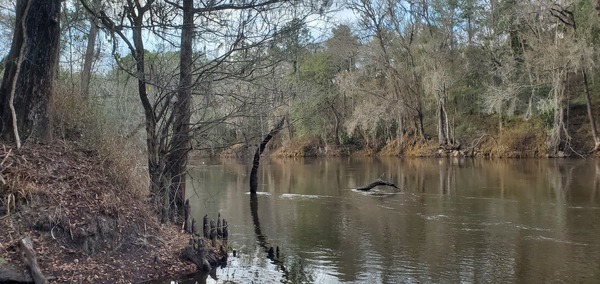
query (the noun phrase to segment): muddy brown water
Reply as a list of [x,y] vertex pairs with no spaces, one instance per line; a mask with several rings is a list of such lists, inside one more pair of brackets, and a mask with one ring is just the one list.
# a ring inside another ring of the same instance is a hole
[[[260,169],[258,196],[253,201],[248,193],[250,165],[231,160],[223,161],[199,160],[191,167],[188,193],[196,219],[201,221],[203,214],[220,212],[230,225],[230,247],[238,252],[236,257],[231,256],[226,267],[217,269],[215,275],[206,279],[208,283],[512,283],[584,283],[600,281],[600,161],[588,160],[507,159],[503,160],[457,159],[342,158],[334,159],[264,160]],[[389,187],[377,187],[371,192],[360,192],[352,189],[367,184],[380,177],[398,185],[400,190]],[[264,248],[280,247],[279,260],[268,259]],[[179,283],[194,283],[198,279],[179,279]]]

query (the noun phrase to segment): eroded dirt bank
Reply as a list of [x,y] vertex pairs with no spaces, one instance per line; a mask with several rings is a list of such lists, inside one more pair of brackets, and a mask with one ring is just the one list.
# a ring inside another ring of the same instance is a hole
[[140,282],[153,279],[161,279],[196,272],[196,265],[180,259],[180,255],[189,242],[189,235],[184,233],[177,226],[161,224],[155,216],[147,199],[147,193],[133,190],[121,179],[109,160],[103,159],[97,152],[80,147],[75,143],[58,141],[45,145],[26,145],[20,150],[0,144],[0,173],[2,177],[0,192],[0,268],[12,266],[21,271],[25,267],[18,243],[20,239],[27,237],[32,239],[38,262],[43,272],[53,283],[107,283]]

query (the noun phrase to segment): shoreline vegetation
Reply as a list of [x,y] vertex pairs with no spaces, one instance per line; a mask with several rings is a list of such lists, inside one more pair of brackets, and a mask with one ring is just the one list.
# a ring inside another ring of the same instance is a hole
[[[567,149],[553,153],[544,148],[543,141],[539,141],[536,136],[510,138],[493,136],[488,134],[483,134],[472,142],[465,145],[458,143],[454,145],[439,145],[436,141],[411,139],[399,140],[393,140],[378,149],[368,148],[362,148],[356,145],[328,145],[318,138],[282,143],[267,148],[266,155],[275,158],[328,157],[346,157],[355,156],[360,157],[373,156],[407,158],[420,158],[433,157],[438,158],[453,157],[490,158],[580,158],[599,157],[598,152],[584,149]],[[253,148],[242,144],[235,144],[225,149],[217,155],[201,151],[191,154],[195,157],[211,157],[249,159],[253,154]]]

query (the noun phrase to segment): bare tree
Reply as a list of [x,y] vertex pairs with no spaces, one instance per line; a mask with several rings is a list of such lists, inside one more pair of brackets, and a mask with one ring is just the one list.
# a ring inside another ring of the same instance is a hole
[[[313,3],[298,3],[294,1],[275,0],[261,1],[212,1],[208,3],[195,3],[190,0],[174,2],[129,0],[121,11],[112,14],[104,10],[95,10],[84,2],[87,9],[97,17],[111,34],[128,48],[135,62],[135,71],[130,73],[138,80],[138,93],[143,107],[146,126],[148,154],[148,169],[151,182],[151,194],[164,222],[171,220],[176,221],[181,215],[185,193],[185,182],[187,155],[192,148],[191,136],[212,127],[217,123],[207,122],[207,113],[202,113],[203,105],[221,103],[211,88],[217,83],[231,79],[244,80],[252,78],[255,70],[261,69],[261,65],[257,59],[265,54],[261,51],[281,31],[276,27],[283,22],[291,20],[289,11],[297,11],[305,14],[315,12]],[[153,65],[147,70],[144,32],[179,51],[179,70],[160,76],[178,79],[179,83],[163,85],[153,80]],[[233,113],[237,110],[233,106],[224,114],[216,116],[212,107],[210,118],[213,122],[224,122],[227,113]],[[204,44],[203,49],[194,51],[194,43]],[[115,57],[119,56],[116,45],[114,51]],[[198,117],[199,121],[190,121],[193,116]],[[154,87],[155,91],[149,92],[148,86]],[[131,38],[125,30],[131,29]]]

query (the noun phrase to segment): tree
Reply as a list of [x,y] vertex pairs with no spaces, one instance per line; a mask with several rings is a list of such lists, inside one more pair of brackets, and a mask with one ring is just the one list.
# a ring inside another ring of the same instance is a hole
[[[174,2],[128,0],[123,9],[117,12],[102,10],[95,10],[83,1],[86,9],[95,15],[114,38],[113,44],[124,43],[135,61],[135,69],[129,73],[137,79],[139,97],[143,107],[146,127],[148,155],[148,169],[151,182],[151,195],[163,222],[170,220],[177,221],[181,215],[185,193],[185,185],[187,154],[192,148],[191,137],[193,133],[201,132],[215,125],[205,119],[224,122],[226,114],[221,116],[215,106],[221,103],[227,108],[228,104],[218,100],[212,89],[214,84],[232,79],[246,80],[254,76],[255,71],[262,68],[257,58],[262,58],[269,42],[279,34],[281,23],[291,20],[286,17],[288,10],[295,10],[306,14],[314,12],[313,3],[298,3],[294,1],[275,0],[263,1],[213,1],[206,3],[195,3],[189,0]],[[179,51],[179,68],[176,72],[154,76],[154,67],[147,63],[144,33]],[[194,43],[204,43],[204,50],[194,52]],[[155,77],[170,78],[166,84],[156,81]],[[195,115],[200,121],[190,121]],[[119,59],[116,45],[114,55]],[[211,51],[207,50],[207,46],[215,48]],[[154,87],[151,93],[148,87]],[[207,103],[211,105],[205,109]]]
[[51,136],[49,121],[49,105],[54,88],[56,74],[58,65],[60,32],[60,16],[61,6],[59,0],[26,0],[17,2],[15,29],[10,52],[6,60],[6,68],[0,90],[0,115],[3,121],[0,130],[5,140],[14,141],[19,148],[22,142],[28,139],[37,139],[48,140]]
[[[92,66],[94,59],[95,52],[96,42],[98,35],[99,29],[98,24],[95,18],[92,14],[88,14],[89,30],[87,35],[87,39],[86,50],[84,56],[84,60],[83,67],[81,71],[81,91],[83,96],[85,97],[89,96],[90,90],[90,85],[92,70]],[[99,0],[92,0],[92,6],[96,9],[99,4]]]
[[360,0],[352,0],[349,7],[361,17],[360,25],[372,36],[373,41],[371,45],[374,50],[371,54],[372,60],[376,60],[377,68],[385,79],[382,83],[386,85],[385,95],[389,96],[388,100],[394,103],[393,114],[398,125],[397,138],[401,139],[405,129],[411,129],[411,132],[421,139],[425,139],[424,121],[425,117],[423,79],[423,70],[418,62],[419,51],[415,41],[420,34],[431,32],[427,28],[429,6],[429,1],[401,2],[396,1]]

